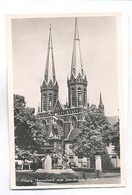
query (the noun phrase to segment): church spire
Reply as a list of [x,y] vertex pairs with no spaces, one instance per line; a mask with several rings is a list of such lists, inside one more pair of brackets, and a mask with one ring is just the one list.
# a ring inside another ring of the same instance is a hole
[[71,66],[71,70],[70,79],[69,77],[67,81],[68,87],[68,104],[70,108],[75,107],[87,107],[87,80],[86,75],[84,75],[82,60],[81,54],[80,43],[79,33],[77,21],[77,18],[75,18],[75,28],[74,35],[73,48],[72,59]]
[[103,104],[101,92],[100,91],[100,96],[98,108],[100,108],[103,112],[104,110],[104,104]]
[[51,26],[50,24],[49,32],[49,36],[47,52],[46,66],[45,68],[44,79],[40,88],[41,92],[41,112],[47,112],[53,110],[54,107],[58,98],[58,91],[59,89],[57,80],[56,82],[55,68],[54,61],[53,48],[52,39],[51,30]]
[[102,96],[100,91],[100,96],[99,105],[102,105],[103,104],[102,100]]
[[75,30],[74,34],[73,49],[72,57],[71,70],[71,75],[73,74],[75,78],[77,77],[79,73],[80,73],[82,77],[84,76],[83,69],[82,59],[81,55],[80,42],[79,33],[78,29],[77,18],[75,18]]
[[49,35],[48,48],[47,55],[46,66],[45,71],[44,78],[47,84],[50,80],[51,80],[54,84],[56,80],[55,71],[54,59],[53,50],[52,38],[51,29],[51,24],[49,30]]

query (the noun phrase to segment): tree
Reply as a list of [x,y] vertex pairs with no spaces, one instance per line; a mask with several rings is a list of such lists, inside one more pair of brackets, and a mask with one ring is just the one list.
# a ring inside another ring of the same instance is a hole
[[111,140],[113,146],[114,144],[114,149],[120,159],[120,129],[119,120],[113,125],[112,132],[112,139]]
[[17,155],[18,153],[22,155],[20,156],[26,156],[26,154],[29,156],[33,154],[35,152],[33,151],[39,150],[39,149],[44,142],[44,139],[42,131],[42,126],[40,122],[35,114],[35,109],[26,107],[25,97],[18,95],[14,95],[14,130],[15,140],[16,151]]
[[93,159],[97,151],[102,155],[108,154],[107,153],[106,145],[107,146],[108,146],[110,142],[112,134],[111,136],[112,129],[107,119],[102,111],[94,105],[91,105],[91,106],[88,111],[85,123],[83,124],[81,128],[81,132],[73,142],[71,146],[71,148],[73,151],[77,156],[81,156]]

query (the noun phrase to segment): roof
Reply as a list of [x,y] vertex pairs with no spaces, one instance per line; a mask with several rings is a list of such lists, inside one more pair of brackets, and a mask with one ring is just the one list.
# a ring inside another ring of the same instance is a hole
[[73,141],[75,138],[76,140],[76,138],[81,132],[82,131],[78,128],[73,128],[75,129],[71,129],[66,139],[66,141]]
[[49,39],[48,43],[47,56],[45,71],[44,77],[47,84],[48,82],[49,84],[49,86],[56,82],[55,68],[54,61],[53,49],[52,38],[51,31],[51,27],[50,25],[49,32]]
[[113,125],[117,122],[118,122],[119,116],[108,116],[107,118],[110,124]]

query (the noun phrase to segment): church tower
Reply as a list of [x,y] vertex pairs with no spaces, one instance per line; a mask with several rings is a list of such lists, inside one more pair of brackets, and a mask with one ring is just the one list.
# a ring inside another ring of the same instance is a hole
[[104,104],[103,104],[101,92],[100,91],[100,96],[98,108],[104,113]]
[[53,49],[52,38],[51,31],[51,27],[50,25],[49,32],[49,37],[47,53],[47,57],[45,70],[43,83],[42,84],[40,88],[41,92],[41,112],[43,112],[52,111],[55,105],[56,101],[58,98],[58,84],[56,80],[55,68],[54,61]]
[[71,65],[70,80],[69,77],[67,81],[68,87],[68,104],[69,108],[76,107],[81,107],[79,106],[86,107],[87,107],[87,79],[85,74],[84,73],[82,61],[80,45],[79,31],[78,30],[77,17],[75,20],[75,29],[74,36],[73,47],[72,60]]

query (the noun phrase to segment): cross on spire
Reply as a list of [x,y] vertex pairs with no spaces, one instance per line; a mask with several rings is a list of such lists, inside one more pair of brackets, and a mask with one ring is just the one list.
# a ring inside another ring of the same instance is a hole
[[84,76],[83,69],[82,59],[81,55],[80,42],[79,33],[77,21],[77,18],[75,18],[75,29],[74,34],[73,49],[72,57],[71,70],[71,75],[73,74],[75,78],[77,77],[79,73],[80,73],[82,77]]
[[56,80],[55,71],[54,58],[53,51],[53,47],[52,38],[51,29],[51,25],[50,23],[49,30],[49,36],[48,47],[47,56],[46,65],[44,77],[46,82],[47,82],[47,83],[51,80],[54,84]]

